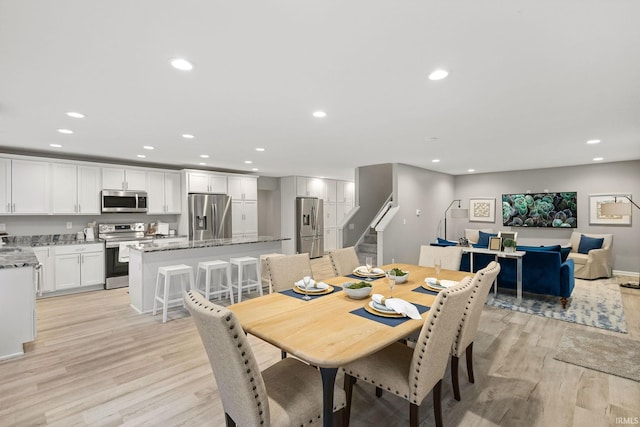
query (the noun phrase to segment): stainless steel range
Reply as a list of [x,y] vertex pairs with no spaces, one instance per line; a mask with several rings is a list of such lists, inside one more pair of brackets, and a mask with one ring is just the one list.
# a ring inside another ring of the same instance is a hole
[[154,241],[152,237],[146,235],[146,223],[128,223],[124,224],[98,224],[98,238],[105,241],[106,252],[105,261],[105,270],[106,276],[105,289],[119,288],[128,286],[128,245]]

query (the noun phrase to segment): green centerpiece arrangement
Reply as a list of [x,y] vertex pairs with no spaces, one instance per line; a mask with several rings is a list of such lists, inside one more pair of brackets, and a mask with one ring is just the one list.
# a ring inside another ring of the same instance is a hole
[[503,241],[504,252],[514,252],[516,247],[516,243],[515,240],[508,238]]

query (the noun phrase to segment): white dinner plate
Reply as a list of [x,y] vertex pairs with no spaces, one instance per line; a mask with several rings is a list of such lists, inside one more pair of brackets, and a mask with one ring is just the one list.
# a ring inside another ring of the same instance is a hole
[[372,300],[372,301],[369,302],[369,306],[373,309],[380,312],[390,314],[394,314],[397,312],[396,311],[376,302]]
[[[326,291],[329,287],[330,286],[325,283],[321,282],[316,282],[314,287],[311,284],[307,290],[307,292],[311,294],[314,293],[318,293]],[[304,292],[305,290],[304,284],[300,285],[297,283],[295,283],[295,286],[300,290]]]

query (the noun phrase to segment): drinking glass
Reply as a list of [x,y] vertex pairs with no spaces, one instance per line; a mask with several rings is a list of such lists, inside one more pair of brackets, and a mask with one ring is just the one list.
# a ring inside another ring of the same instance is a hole
[[306,269],[304,270],[303,271],[303,277],[304,291],[304,295],[301,299],[309,301],[311,298],[308,294],[308,288],[310,285],[312,278],[312,273],[310,270]]
[[368,274],[372,272],[373,264],[373,259],[371,256],[367,256],[365,259],[365,263],[367,270]]
[[387,274],[389,287],[390,287],[390,298],[393,298],[393,290],[396,283],[396,273],[394,270],[390,270]]
[[439,279],[439,277],[441,270],[441,259],[438,258],[434,260],[434,264],[436,276],[437,279]]

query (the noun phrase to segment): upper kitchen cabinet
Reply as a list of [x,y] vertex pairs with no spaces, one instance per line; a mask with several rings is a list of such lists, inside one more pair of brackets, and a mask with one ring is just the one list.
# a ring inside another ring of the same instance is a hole
[[227,194],[227,176],[199,171],[188,171],[186,175],[187,177],[187,191],[190,193],[208,193]]
[[101,188],[100,175],[100,169],[96,167],[68,164],[52,163],[52,187],[51,191],[52,197],[52,214],[100,214],[101,209],[99,196]]
[[326,195],[326,185],[324,180],[319,178],[303,177],[296,177],[296,195],[299,197],[316,197],[321,199],[325,199]]
[[228,195],[231,196],[232,200],[257,200],[257,177],[253,176],[241,177],[243,176],[229,176],[227,180],[228,186]]
[[346,203],[352,205],[354,204],[354,186],[355,188],[354,182],[346,181],[337,181],[337,192],[336,201],[339,203]]
[[1,159],[0,166],[0,200],[3,204],[0,207],[0,214],[49,214],[49,188],[48,184],[49,174],[49,163],[36,161]]
[[336,203],[337,199],[337,184],[335,180],[325,180],[325,189],[326,193],[324,199],[325,203]]
[[174,172],[147,172],[148,184],[148,214],[181,214],[181,178],[180,173]]
[[112,190],[132,190],[145,191],[147,190],[146,175],[146,171],[133,169],[119,168],[102,168],[102,188]]

